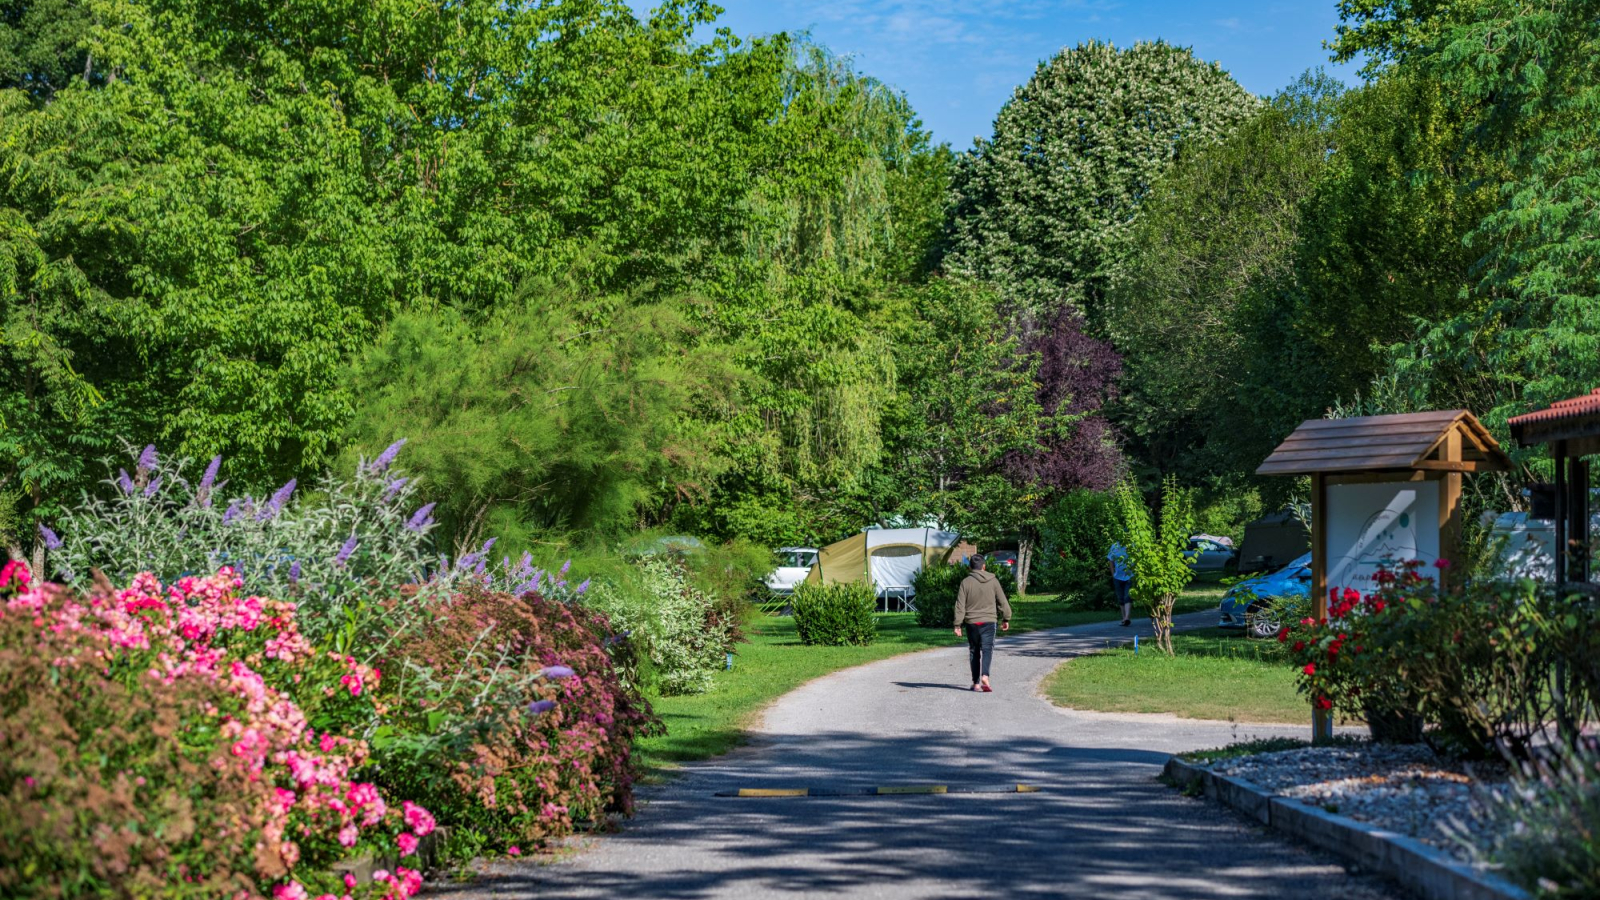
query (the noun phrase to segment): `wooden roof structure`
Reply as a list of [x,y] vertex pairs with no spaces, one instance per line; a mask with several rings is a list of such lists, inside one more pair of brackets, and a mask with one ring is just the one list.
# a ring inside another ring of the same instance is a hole
[[1467,410],[1443,410],[1405,414],[1304,421],[1256,470],[1257,475],[1321,475],[1416,471],[1453,472],[1505,471],[1513,468],[1510,460],[1477,418]]
[[1512,436],[1524,447],[1553,443],[1558,441],[1567,442],[1564,455],[1580,456],[1600,453],[1600,387],[1588,394],[1559,401],[1547,408],[1511,418],[1508,422]]

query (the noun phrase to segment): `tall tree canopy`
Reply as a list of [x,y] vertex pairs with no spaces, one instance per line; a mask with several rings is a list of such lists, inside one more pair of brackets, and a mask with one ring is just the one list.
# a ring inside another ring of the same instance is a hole
[[1217,65],[1200,62],[1189,50],[1155,41],[1120,50],[1108,43],[1090,42],[1063,51],[1041,66],[999,111],[992,139],[978,142],[958,170],[953,199],[950,268],[998,285],[1008,306],[1029,314],[1047,313],[1069,303],[1085,314],[1093,328],[1099,329],[1105,292],[1128,257],[1129,234],[1138,210],[1168,167],[1179,157],[1221,140],[1259,104]]

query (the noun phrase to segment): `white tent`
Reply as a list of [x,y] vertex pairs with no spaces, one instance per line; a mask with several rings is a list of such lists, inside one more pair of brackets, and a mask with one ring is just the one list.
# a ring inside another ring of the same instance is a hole
[[879,596],[905,598],[912,595],[912,584],[924,565],[943,561],[960,540],[957,533],[931,528],[869,529],[821,549],[807,580],[823,584],[856,583],[869,578]]

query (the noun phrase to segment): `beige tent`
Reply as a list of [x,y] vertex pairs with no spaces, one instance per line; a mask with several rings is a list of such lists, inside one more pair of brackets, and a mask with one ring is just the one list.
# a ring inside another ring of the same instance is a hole
[[960,541],[958,534],[931,528],[867,530],[821,549],[806,581],[825,584],[857,583],[870,578],[880,596],[909,597],[914,579],[925,565],[942,562]]

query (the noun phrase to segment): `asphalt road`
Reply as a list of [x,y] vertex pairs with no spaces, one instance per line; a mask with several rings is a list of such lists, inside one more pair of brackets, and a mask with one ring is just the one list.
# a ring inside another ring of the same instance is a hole
[[[1057,709],[1037,694],[1040,681],[1061,661],[1127,638],[1129,631],[1111,623],[999,638],[993,672],[994,694],[971,694],[964,646],[921,652],[835,673],[789,693],[770,708],[753,744],[718,759],[686,767],[683,777],[644,792],[641,812],[620,833],[586,840],[558,861],[499,863],[473,884],[433,889],[458,898],[956,898],[1133,897],[1142,898],[1397,898],[1406,896],[1389,882],[1351,873],[1331,858],[1302,848],[1206,801],[1184,797],[1155,780],[1170,753],[1260,736],[1309,733],[1309,728],[1203,722],[1164,716],[1088,713]],[[805,787],[831,789],[930,783],[964,786],[1035,785],[1039,793],[753,799],[714,796],[738,788]],[[1213,624],[1215,612],[1180,617],[1180,628]]]

